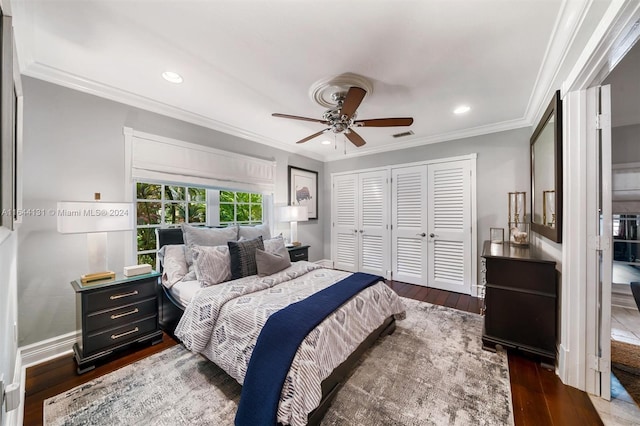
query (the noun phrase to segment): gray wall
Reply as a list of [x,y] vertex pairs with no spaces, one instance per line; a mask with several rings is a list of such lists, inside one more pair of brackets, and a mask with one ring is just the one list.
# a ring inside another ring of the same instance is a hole
[[615,164],[640,162],[640,124],[631,125],[612,128],[612,163]]
[[[325,163],[324,174],[325,201],[322,214],[326,217],[331,216],[330,195],[331,174],[333,173],[444,158],[477,153],[477,197],[478,255],[481,254],[482,243],[489,238],[489,227],[503,227],[507,236],[508,204],[507,193],[511,191],[525,191],[530,194],[529,161],[529,140],[532,130],[529,126],[524,128],[406,149],[361,157]],[[324,229],[325,258],[330,258],[331,251],[330,242],[331,230],[330,221],[326,221]]]
[[[287,165],[319,171],[319,204],[323,203],[321,184],[325,181],[321,162],[174,119],[35,79],[27,77],[23,78],[24,93],[24,209],[55,209],[57,201],[92,201],[94,192],[101,192],[103,201],[124,201],[124,145],[123,126],[131,127],[137,130],[248,155],[275,160],[277,164],[275,202],[283,205],[287,203]],[[69,283],[87,271],[86,239],[84,235],[57,234],[55,216],[25,217],[19,234],[18,253],[18,288],[19,342],[21,346],[75,331],[75,295]],[[320,214],[318,220],[298,224],[300,240],[310,245],[310,260],[317,260],[323,257],[324,237],[322,220],[327,217]],[[112,232],[109,236],[109,268],[117,272],[124,266],[124,236]],[[288,227],[284,224],[277,224],[279,231],[288,232]]]
[[[18,346],[15,339],[14,326],[18,316],[16,299],[17,287],[16,273],[17,245],[17,232],[15,231],[7,235],[3,235],[4,240],[0,242],[0,377],[4,381],[5,386],[12,383],[14,378],[14,370]],[[5,404],[0,405],[0,425],[6,424]],[[9,231],[1,230],[0,234]],[[7,188],[10,190],[11,185]]]

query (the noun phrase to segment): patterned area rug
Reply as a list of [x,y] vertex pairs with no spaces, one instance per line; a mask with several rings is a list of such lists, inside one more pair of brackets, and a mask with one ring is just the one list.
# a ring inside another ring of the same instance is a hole
[[[403,298],[407,308],[407,320],[398,321],[395,333],[380,339],[368,352],[338,394],[321,424],[329,425],[513,425],[513,418],[507,357],[505,353],[491,353],[481,350],[482,316]],[[130,425],[134,424],[167,425],[233,425],[241,386],[211,362],[190,352],[178,345],[44,401],[45,425]]]
[[612,370],[614,374],[634,401],[640,406],[640,347],[623,342],[611,340],[611,354]]

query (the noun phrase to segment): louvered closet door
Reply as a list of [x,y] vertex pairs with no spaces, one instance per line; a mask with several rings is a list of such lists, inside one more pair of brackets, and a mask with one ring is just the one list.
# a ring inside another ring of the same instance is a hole
[[427,282],[426,271],[427,266],[426,257],[426,241],[427,221],[427,165],[393,169],[392,172],[392,260],[393,280],[426,286]]
[[389,270],[390,254],[389,209],[390,197],[388,172],[387,170],[359,173],[359,248],[360,258],[359,271],[386,277]]
[[470,294],[471,290],[471,223],[470,164],[468,160],[434,164],[428,166],[428,190],[430,204],[428,211],[429,230],[428,235],[428,251],[427,255],[428,263],[429,286],[459,293]]
[[358,215],[358,199],[357,195],[358,187],[358,174],[348,175],[334,176],[332,187],[332,216],[333,220],[332,227],[332,259],[334,264],[334,268],[354,272],[358,271],[358,244],[359,238],[357,217]]

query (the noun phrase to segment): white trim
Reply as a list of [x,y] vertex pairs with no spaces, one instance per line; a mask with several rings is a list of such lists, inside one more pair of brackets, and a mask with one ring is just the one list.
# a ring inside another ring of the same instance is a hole
[[424,160],[416,162],[396,164],[384,166],[340,172],[335,172],[331,173],[331,176],[350,175],[354,173],[359,173],[384,170],[390,170],[394,168],[400,168],[433,164],[451,162],[466,160],[477,160],[477,153],[472,153],[470,154],[462,155],[458,156],[434,159]]
[[67,355],[72,353],[73,344],[81,338],[81,331],[75,331],[18,348],[15,362],[13,383],[20,383],[20,403],[18,407],[7,414],[6,421],[6,426],[17,426],[23,424],[26,380],[26,369],[32,366],[37,365],[62,356]]
[[[129,171],[127,178],[129,184],[135,179],[171,182],[265,193],[274,193],[276,180],[276,162],[272,159],[264,159],[217,149],[202,145],[138,131],[125,127],[125,166]],[[188,160],[189,164],[184,163]]]

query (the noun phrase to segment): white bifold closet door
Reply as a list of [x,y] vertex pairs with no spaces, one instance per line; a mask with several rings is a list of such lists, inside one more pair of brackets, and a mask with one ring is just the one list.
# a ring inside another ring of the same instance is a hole
[[392,261],[393,279],[402,282],[426,286],[427,282],[426,272],[427,268],[426,260],[427,256],[426,238],[427,224],[427,165],[421,165],[409,167],[397,168],[392,170],[392,191],[393,197],[392,220]]
[[390,245],[389,214],[390,198],[388,170],[375,171],[359,173],[358,177],[359,185],[359,198],[358,202],[360,223],[358,231],[359,235],[359,251],[360,267],[358,271],[387,277],[390,263]]
[[468,160],[432,164],[428,165],[428,192],[429,208],[427,209],[429,229],[427,233],[428,285],[435,288],[467,294],[471,294],[471,240],[472,232],[471,215],[470,164]]
[[359,222],[358,213],[359,209],[358,202],[358,174],[352,174],[350,175],[341,175],[333,177],[332,200],[333,217],[332,230],[332,256],[334,264],[334,268],[352,272],[357,272],[359,267],[358,250],[359,235],[358,230]]
[[386,277],[390,268],[390,245],[389,212],[390,198],[388,170],[374,171],[334,176],[333,180],[332,197],[333,218],[332,229],[332,256],[335,268],[353,272],[357,271],[380,275]]

